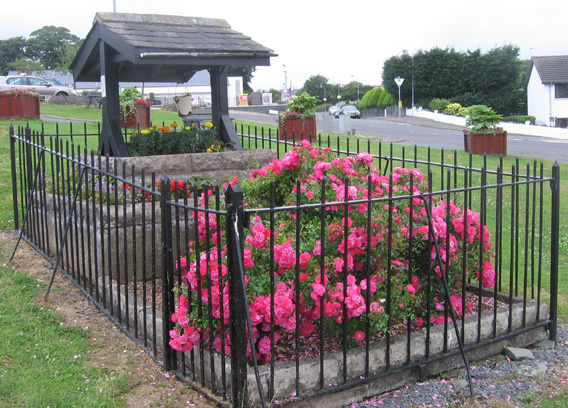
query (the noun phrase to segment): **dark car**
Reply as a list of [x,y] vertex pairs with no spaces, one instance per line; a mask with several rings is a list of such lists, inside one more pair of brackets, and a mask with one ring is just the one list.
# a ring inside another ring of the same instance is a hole
[[349,115],[350,117],[359,119],[360,117],[360,112],[356,107],[351,105],[346,105],[348,106],[344,106],[339,110],[334,113],[335,118],[339,118],[340,115]]
[[0,77],[0,91],[17,89],[22,91],[29,90],[33,90],[43,97],[56,96],[62,96],[77,95],[76,91],[73,88],[64,86],[54,85],[44,79],[31,76],[20,75],[16,76],[4,76]]

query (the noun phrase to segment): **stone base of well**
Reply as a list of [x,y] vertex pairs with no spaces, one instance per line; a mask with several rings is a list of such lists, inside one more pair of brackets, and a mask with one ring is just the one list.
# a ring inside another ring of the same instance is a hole
[[212,179],[220,183],[226,182],[236,176],[247,176],[251,169],[268,163],[277,158],[276,150],[260,149],[250,149],[252,150],[229,151],[210,153],[196,153],[169,155],[117,158],[118,170],[122,175],[123,163],[127,167],[127,177],[132,177],[132,166],[135,166],[134,177],[140,177],[144,168],[147,179],[153,170],[157,176],[167,176],[173,180],[182,180],[190,178],[197,178]]
[[[100,204],[98,195],[95,202],[78,201],[75,213],[75,222],[67,239],[74,250],[63,250],[62,263],[68,265],[74,264],[76,269],[84,268],[81,259],[86,259],[86,273],[96,279],[104,274],[122,283],[162,276],[161,241],[161,213],[159,203],[148,202],[125,206],[121,203],[114,205]],[[145,184],[150,185],[152,170],[158,175],[167,175],[172,180],[186,180],[190,178],[205,178],[214,182],[224,183],[236,176],[246,176],[251,168],[270,162],[276,158],[275,150],[245,150],[224,152],[119,158],[111,158],[108,164],[110,174],[114,173],[115,162],[119,175],[126,169],[125,179],[140,178],[142,169],[145,169]],[[55,258],[61,246],[66,221],[73,206],[73,201],[56,194],[47,194],[41,203],[37,203],[30,215],[32,223],[45,229],[46,251]],[[171,221],[174,232],[179,227],[182,231],[173,234],[174,261],[185,254],[188,239],[193,239],[194,229],[191,215],[187,221],[180,210],[178,218]],[[100,168],[106,170],[107,164],[104,158]],[[44,209],[43,213],[39,212],[40,207]]]

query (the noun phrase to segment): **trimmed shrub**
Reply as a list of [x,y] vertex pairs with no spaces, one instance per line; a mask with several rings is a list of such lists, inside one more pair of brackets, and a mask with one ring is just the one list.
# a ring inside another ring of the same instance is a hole
[[468,115],[468,109],[462,106],[458,103],[451,103],[444,109],[443,113],[451,115],[460,116],[464,116],[464,117]]
[[522,123],[526,123],[524,122],[529,121],[533,124],[535,124],[536,119],[534,116],[528,115],[518,115],[514,116],[509,116],[503,117],[502,121],[507,122]]
[[381,108],[385,108],[388,106],[394,105],[395,104],[395,100],[393,96],[389,93],[385,91],[380,95],[377,105],[377,106]]
[[432,111],[444,112],[446,108],[450,103],[450,101],[446,99],[442,99],[436,98],[431,100],[428,106],[428,108]]

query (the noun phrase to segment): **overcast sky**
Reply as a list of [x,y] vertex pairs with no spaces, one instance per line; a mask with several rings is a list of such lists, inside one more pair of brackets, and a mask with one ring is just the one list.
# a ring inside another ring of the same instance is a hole
[[[279,56],[271,59],[271,67],[258,67],[252,82],[253,89],[283,88],[286,78],[288,85],[299,89],[311,75],[324,75],[330,82],[343,84],[356,80],[369,85],[382,84],[382,67],[385,60],[406,50],[411,53],[421,50],[451,47],[459,51],[481,49],[485,51],[507,44],[519,45],[522,60],[537,55],[568,54],[568,2],[564,0],[543,0],[531,2],[504,0],[451,1],[447,0],[429,1],[420,0],[394,1],[305,0],[301,1],[239,0],[166,1],[146,0],[115,0],[117,12],[221,18],[226,20],[232,28],[249,36],[257,42],[275,51]],[[0,27],[0,39],[21,36],[28,38],[31,32],[47,25],[67,27],[74,35],[84,38],[92,26],[96,11],[113,12],[113,0],[80,1],[74,0],[27,0],[24,4],[12,0],[3,2],[3,18]]]

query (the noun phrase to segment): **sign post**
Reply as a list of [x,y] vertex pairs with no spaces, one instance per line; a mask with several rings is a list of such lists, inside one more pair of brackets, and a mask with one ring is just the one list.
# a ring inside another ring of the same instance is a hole
[[399,94],[398,103],[398,115],[400,119],[402,106],[401,95],[401,87],[405,79],[398,76],[394,79],[398,87]]

